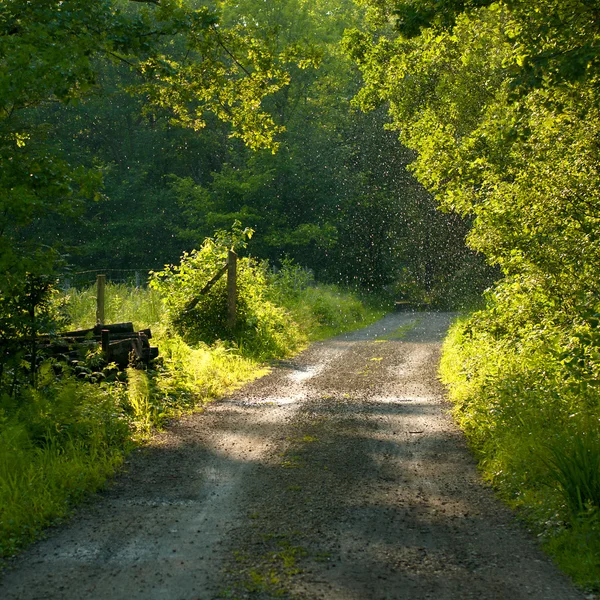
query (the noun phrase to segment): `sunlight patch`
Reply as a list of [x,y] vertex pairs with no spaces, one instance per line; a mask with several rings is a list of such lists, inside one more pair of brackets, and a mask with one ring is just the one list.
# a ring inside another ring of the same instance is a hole
[[378,396],[373,396],[369,401],[375,403],[390,404],[417,403],[426,403],[430,402],[436,398],[432,395],[418,396],[387,396],[382,395]]
[[288,378],[295,382],[302,382],[311,378],[318,374],[323,368],[323,366],[312,366],[302,370],[295,370],[288,375]]
[[288,396],[274,397],[268,397],[263,399],[257,400],[253,400],[247,404],[260,405],[274,405],[279,406],[293,404],[298,402],[306,397],[305,394],[298,393],[293,395]]

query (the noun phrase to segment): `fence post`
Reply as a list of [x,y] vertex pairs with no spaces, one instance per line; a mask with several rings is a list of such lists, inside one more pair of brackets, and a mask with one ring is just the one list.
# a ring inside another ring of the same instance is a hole
[[237,254],[231,249],[228,254],[227,284],[228,296],[228,326],[230,329],[234,329],[236,324],[236,307],[237,285],[236,279],[237,277]]
[[107,329],[102,329],[101,332],[101,344],[102,350],[105,354],[106,357],[108,357],[109,348],[110,340],[110,331]]
[[96,320],[96,324],[104,325],[105,317],[105,295],[106,275],[97,275],[97,301]]

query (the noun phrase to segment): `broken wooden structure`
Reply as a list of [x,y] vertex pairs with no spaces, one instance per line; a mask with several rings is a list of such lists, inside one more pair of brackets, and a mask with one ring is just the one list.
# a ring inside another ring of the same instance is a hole
[[237,286],[237,264],[238,256],[233,250],[229,250],[227,260],[225,264],[205,286],[200,291],[197,296],[190,300],[185,308],[185,312],[190,312],[198,305],[204,295],[206,295],[225,273],[227,273],[228,318],[227,319],[228,327],[233,330],[236,324]]
[[116,363],[121,369],[136,361],[148,363],[158,356],[158,347],[150,345],[149,341],[152,337],[150,328],[135,332],[132,323],[105,324],[97,324],[94,328],[60,333],[55,335],[46,335],[38,337],[39,351],[52,355],[64,355],[71,359],[76,360],[80,355],[82,350],[91,350],[101,346],[104,359],[107,363]]

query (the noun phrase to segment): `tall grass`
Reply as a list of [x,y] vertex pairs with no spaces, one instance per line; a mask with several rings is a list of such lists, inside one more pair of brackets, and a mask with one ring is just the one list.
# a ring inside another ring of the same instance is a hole
[[271,276],[270,294],[274,301],[284,306],[298,323],[309,341],[314,341],[330,337],[365,326],[379,319],[392,308],[392,302],[383,296],[363,295],[335,285],[315,284],[310,273],[290,262],[285,262],[279,273]]
[[117,415],[121,412],[119,391],[70,380],[59,383],[45,380],[43,390],[31,390],[20,398],[17,405],[3,398],[0,409],[0,556],[9,556],[23,543],[33,540],[42,527],[66,515],[73,504],[100,487],[120,466],[129,437],[129,429],[126,422]]
[[548,444],[545,459],[548,469],[548,484],[557,488],[562,495],[566,506],[571,515],[581,515],[589,509],[600,510],[600,435],[596,429],[587,429],[574,436],[562,434]]
[[[166,319],[162,298],[158,292],[149,288],[138,288],[124,284],[110,284],[106,285],[105,300],[105,319],[106,323],[127,322],[131,321],[137,329],[152,327],[161,327],[165,325]],[[65,305],[65,310],[73,328],[92,328],[96,322],[96,287],[90,287],[82,290],[70,289],[65,292],[61,300]]]
[[152,413],[150,409],[150,399],[151,393],[149,377],[146,372],[133,368],[127,368],[127,394],[129,405],[132,411],[133,423],[138,431],[145,433],[149,431],[152,423]]
[[472,318],[455,322],[444,345],[441,372],[442,380],[448,385],[456,419],[463,429],[479,459],[482,473],[511,505],[517,508],[539,534],[546,548],[579,585],[592,590],[600,590],[600,437],[598,429],[600,422],[600,390],[573,377],[560,349],[569,343],[564,330],[549,326],[512,340],[490,328],[483,327]]

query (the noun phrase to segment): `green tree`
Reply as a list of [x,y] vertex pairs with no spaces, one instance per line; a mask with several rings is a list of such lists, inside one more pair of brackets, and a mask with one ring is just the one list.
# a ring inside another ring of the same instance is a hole
[[286,45],[312,48],[313,68],[291,68],[290,84],[265,100],[277,124],[285,129],[278,138],[280,145],[278,153],[250,153],[238,146],[227,149],[225,162],[214,170],[209,182],[195,175],[171,180],[171,194],[186,216],[179,235],[186,244],[210,234],[213,227],[224,227],[235,217],[257,230],[253,246],[255,254],[278,261],[284,253],[317,272],[319,277],[377,288],[393,283],[399,275],[428,295],[444,295],[442,280],[465,265],[457,257],[465,254],[463,240],[454,230],[464,233],[464,228],[449,228],[446,221],[458,221],[433,212],[433,202],[405,169],[411,155],[389,134],[383,143],[378,131],[386,121],[385,114],[365,115],[351,108],[349,101],[358,88],[358,72],[340,51],[339,41],[346,26],[362,23],[362,11],[350,3],[286,1],[268,5],[250,0],[227,5],[226,18],[230,24],[242,24],[266,33],[273,54]]
[[[598,34],[597,3],[584,1],[529,3],[515,1],[482,8],[458,7],[451,19],[432,17],[416,31],[404,32],[402,22],[375,41],[372,34],[355,30],[346,34],[346,47],[364,73],[365,85],[356,98],[364,109],[388,102],[393,125],[404,143],[418,152],[413,167],[417,178],[434,194],[442,208],[473,219],[468,242],[511,276],[526,277],[561,302],[573,303],[578,295],[594,293],[592,281],[599,268],[596,236],[597,178]],[[395,6],[370,3],[381,19],[394,23]]]
[[[214,117],[230,125],[229,134],[253,148],[276,147],[274,136],[280,129],[263,106],[263,99],[288,84],[287,64],[300,60],[298,47],[272,55],[267,44],[240,26],[222,27],[215,11],[187,0],[98,0],[91,2],[80,0],[42,0],[33,3],[26,0],[4,0],[0,17],[0,308],[1,338],[8,339],[23,332],[18,320],[29,311],[19,308],[30,295],[27,283],[52,274],[66,251],[60,240],[73,242],[73,235],[64,234],[91,201],[99,199],[103,172],[109,161],[100,161],[90,145],[90,155],[82,157],[69,144],[55,138],[56,129],[41,117],[53,106],[65,109],[59,117],[64,119],[70,108],[106,91],[107,80],[116,88],[114,97],[125,98],[124,91],[137,100],[137,117],[153,122],[157,113],[170,125],[199,131]],[[123,170],[125,162],[114,156],[109,166]],[[147,178],[138,164],[133,179]],[[119,64],[120,75],[107,78],[107,72],[113,73]],[[97,244],[106,244],[106,238],[96,235]],[[82,128],[76,128],[77,136],[82,137]]]

